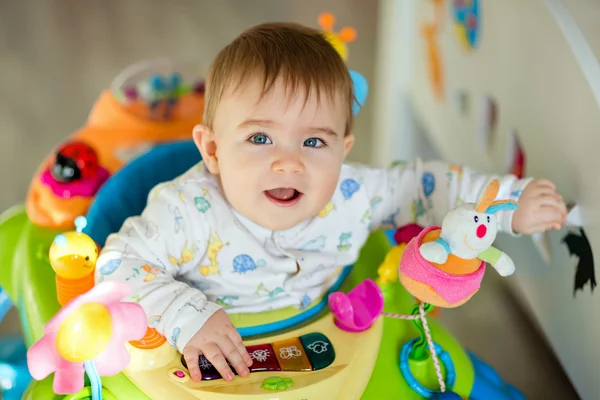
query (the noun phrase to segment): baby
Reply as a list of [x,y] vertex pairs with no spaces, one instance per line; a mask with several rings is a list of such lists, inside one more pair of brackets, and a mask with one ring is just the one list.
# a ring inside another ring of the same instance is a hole
[[[425,226],[440,223],[447,212],[461,202],[474,202],[492,177],[440,162],[415,161],[385,169],[343,163],[353,145],[352,82],[345,62],[320,32],[296,24],[268,23],[248,29],[218,54],[207,74],[205,120],[193,130],[193,138],[204,160],[174,180],[154,187],[142,215],[127,219],[120,231],[110,236],[98,260],[95,280],[124,280],[133,287],[129,301],[137,301],[146,312],[150,324],[183,354],[194,381],[202,377],[197,361],[202,353],[228,381],[235,377],[228,363],[242,376],[247,376],[252,361],[227,313],[253,313],[292,306],[304,309],[323,296],[340,274],[340,267],[354,263],[370,232],[380,228],[395,228],[414,221]],[[546,180],[519,179],[511,175],[501,177],[498,198],[511,198],[519,203],[518,210],[498,213],[499,229],[512,234],[527,234],[560,228],[566,217],[566,208],[554,185]]]

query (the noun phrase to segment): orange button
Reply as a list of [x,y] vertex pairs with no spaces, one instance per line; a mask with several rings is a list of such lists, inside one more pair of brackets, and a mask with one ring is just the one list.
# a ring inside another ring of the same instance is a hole
[[148,349],[146,350],[157,348],[167,341],[166,340],[165,337],[160,334],[153,328],[148,328],[145,335],[141,340],[137,341],[130,341],[129,343],[133,346],[140,349]]
[[299,338],[296,337],[272,343],[273,349],[281,367],[281,371],[308,371],[312,370],[312,366],[306,354]]

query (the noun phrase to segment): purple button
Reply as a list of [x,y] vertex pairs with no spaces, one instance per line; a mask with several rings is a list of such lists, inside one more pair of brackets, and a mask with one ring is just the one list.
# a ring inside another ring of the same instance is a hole
[[[212,380],[221,379],[222,377],[213,365],[202,355],[200,355],[199,360],[199,366],[202,376],[201,380]],[[187,368],[187,364],[185,360],[182,355],[181,361],[184,367]]]
[[213,365],[201,354],[199,360],[199,365],[202,376],[202,380],[210,380],[221,379],[222,377]]

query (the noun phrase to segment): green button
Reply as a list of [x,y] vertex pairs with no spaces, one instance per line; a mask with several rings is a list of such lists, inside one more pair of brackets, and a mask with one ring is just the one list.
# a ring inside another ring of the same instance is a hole
[[335,358],[335,353],[333,345],[325,335],[317,332],[313,332],[299,337],[305,350],[305,353],[313,366],[313,370],[318,370],[323,369],[332,364]]

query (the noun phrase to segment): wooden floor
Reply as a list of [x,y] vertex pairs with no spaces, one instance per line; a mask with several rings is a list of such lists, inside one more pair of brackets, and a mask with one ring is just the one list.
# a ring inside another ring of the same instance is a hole
[[[338,20],[337,29],[349,24],[358,31],[358,40],[350,46],[349,64],[372,81],[375,66],[377,9],[378,1],[370,0],[123,0],[0,0],[0,188],[0,211],[23,201],[29,181],[42,158],[68,135],[82,124],[96,97],[122,69],[139,60],[164,56],[187,57],[203,60],[208,65],[216,52],[244,28],[263,21],[290,20],[317,27],[317,15],[324,11],[334,12]],[[573,399],[577,398],[556,362],[516,303],[507,301],[504,282],[489,273],[480,293],[465,306],[441,313],[444,321],[465,345],[494,366],[506,379],[522,389],[530,399]],[[357,143],[351,157],[354,161],[369,161],[370,148],[371,110],[368,102],[356,125]],[[0,332],[17,331],[19,323],[14,312],[0,325]]]

